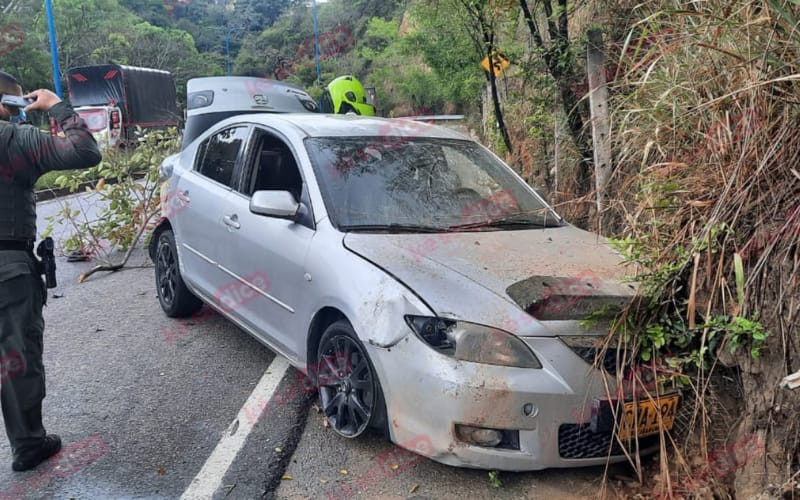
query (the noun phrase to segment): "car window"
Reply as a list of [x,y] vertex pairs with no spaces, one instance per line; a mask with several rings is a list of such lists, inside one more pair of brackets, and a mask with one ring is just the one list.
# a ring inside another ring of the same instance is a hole
[[199,146],[197,169],[201,174],[224,185],[232,187],[236,162],[240,151],[247,137],[248,129],[245,125],[226,129],[210,137]]
[[295,159],[288,145],[278,138],[262,130],[256,130],[252,149],[245,176],[239,191],[246,196],[250,196],[257,191],[264,190],[278,190],[289,191],[294,197],[296,201],[300,201],[300,197],[302,190],[302,178]]

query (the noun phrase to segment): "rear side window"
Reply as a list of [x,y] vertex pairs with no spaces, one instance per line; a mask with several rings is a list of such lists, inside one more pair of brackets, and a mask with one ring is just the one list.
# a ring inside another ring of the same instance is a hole
[[248,127],[240,126],[226,129],[212,136],[201,144],[198,150],[198,158],[197,169],[201,174],[222,184],[231,187],[233,186],[233,178],[237,160],[242,147],[247,137]]

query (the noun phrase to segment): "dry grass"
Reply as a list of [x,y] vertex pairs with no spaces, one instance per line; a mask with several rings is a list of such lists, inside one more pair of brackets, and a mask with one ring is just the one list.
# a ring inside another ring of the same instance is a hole
[[[740,415],[725,439],[754,432],[766,437],[769,460],[763,458],[738,470],[761,475],[749,481],[737,479],[740,495],[761,490],[769,481],[779,484],[798,463],[797,413],[774,411],[775,405],[796,409],[799,397],[776,388],[781,377],[800,368],[798,313],[800,306],[798,237],[800,230],[800,33],[796,18],[800,11],[791,1],[761,1],[717,2],[648,2],[632,8],[639,21],[615,48],[618,59],[613,72],[613,131],[616,170],[610,184],[616,188],[609,214],[612,224],[607,236],[634,237],[644,243],[656,266],[678,262],[678,269],[661,292],[662,311],[680,312],[691,327],[716,314],[757,318],[772,332],[759,362],[748,357],[747,349],[715,361],[693,374],[693,416],[683,423],[686,433],[681,440],[672,440],[676,451],[674,461],[661,460],[661,492],[667,495],[693,469],[691,457],[699,453],[704,464],[715,444],[708,431],[719,424],[724,406],[709,404],[710,382],[719,362],[740,367],[744,394]],[[734,255],[738,253],[744,262],[744,297],[738,295],[734,273]],[[707,348],[706,329],[693,342]]]

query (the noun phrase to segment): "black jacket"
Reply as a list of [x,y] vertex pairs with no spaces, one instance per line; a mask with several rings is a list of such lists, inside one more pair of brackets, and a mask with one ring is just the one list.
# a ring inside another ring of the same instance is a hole
[[50,171],[89,168],[99,163],[102,158],[97,143],[84,122],[74,111],[70,105],[62,102],[53,106],[49,112],[61,126],[64,136],[51,136],[30,125],[15,125],[0,120],[0,240],[31,240],[35,238],[35,203],[33,187],[40,176]]

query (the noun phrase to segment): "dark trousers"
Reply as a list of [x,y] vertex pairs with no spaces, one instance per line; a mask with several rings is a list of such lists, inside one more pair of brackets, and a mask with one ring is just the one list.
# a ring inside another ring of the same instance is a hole
[[42,312],[46,297],[46,289],[32,254],[22,251],[0,251],[0,397],[6,431],[15,456],[30,449],[40,446],[46,433],[42,423],[42,401],[45,396],[45,378],[43,362],[43,342],[44,322]]

